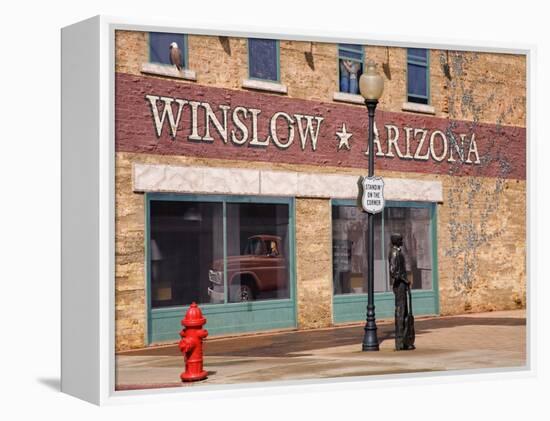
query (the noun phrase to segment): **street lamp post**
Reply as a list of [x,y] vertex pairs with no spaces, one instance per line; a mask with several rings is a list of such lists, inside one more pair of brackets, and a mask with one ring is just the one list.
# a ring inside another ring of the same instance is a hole
[[[366,71],[361,75],[359,83],[360,93],[364,97],[366,106],[368,111],[369,127],[368,134],[368,177],[374,177],[374,122],[375,110],[383,91],[384,83],[383,78],[377,73],[375,64],[372,60],[368,60],[366,67]],[[367,287],[368,298],[366,324],[364,328],[365,332],[362,345],[362,351],[379,351],[379,346],[375,316],[374,293],[374,214],[369,212],[368,215],[368,258]]]

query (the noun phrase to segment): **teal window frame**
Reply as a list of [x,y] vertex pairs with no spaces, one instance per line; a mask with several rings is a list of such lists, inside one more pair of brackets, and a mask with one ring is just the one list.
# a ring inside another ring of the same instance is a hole
[[[184,63],[183,69],[189,69],[188,58],[188,34],[173,33],[179,36],[183,36],[184,40],[184,44],[183,48],[180,48],[182,51]],[[152,60],[151,47],[151,36],[153,32],[148,32],[148,39],[147,37],[148,45],[148,62],[154,64],[162,65],[167,66],[171,66],[170,64],[154,61]]]
[[338,51],[337,58],[337,67],[338,71],[337,86],[337,92],[343,92],[340,89],[340,59],[348,59],[356,62],[360,62],[362,65],[362,71],[366,70],[365,69],[365,62],[366,56],[365,52],[365,48],[362,44],[360,52],[362,57],[360,60],[341,55],[341,51],[347,51],[357,53],[360,51],[347,47],[346,48],[346,44],[337,44]]
[[265,81],[275,83],[280,83],[281,79],[280,70],[280,40],[276,39],[275,41],[276,57],[276,66],[277,78],[276,80],[268,79],[253,77],[250,74],[250,63],[251,59],[250,54],[249,41],[250,37],[247,40],[247,71],[248,79],[253,80]]
[[[416,314],[433,314],[438,315],[440,311],[437,241],[437,202],[416,202],[386,201],[385,207],[395,207],[426,208],[430,209],[430,230],[432,262],[432,289],[413,289],[412,294]],[[352,322],[364,319],[365,314],[364,310],[368,297],[368,293],[338,294],[333,294],[333,320],[334,324]],[[374,292],[377,318],[384,318],[393,317],[394,296],[392,291]],[[332,220],[332,206],[357,206],[356,200],[342,199],[331,199],[330,207]],[[384,213],[382,213],[382,239],[380,247],[382,248],[382,256],[386,256],[387,252],[384,247],[385,240],[384,223]],[[384,276],[387,280],[388,266],[384,264]],[[345,314],[338,313],[341,308],[345,309]],[[354,309],[358,310],[353,315]],[[334,285],[334,278],[331,283]]]
[[[276,311],[280,309],[285,312],[292,305],[294,328],[296,327],[297,314],[296,297],[296,267],[295,244],[296,235],[295,228],[295,197],[278,197],[231,195],[208,195],[152,192],[144,194],[145,206],[145,241],[146,309],[147,324],[146,341],[147,345],[158,342],[153,335],[152,318],[155,313],[161,317],[166,318],[173,317],[174,313],[180,320],[188,306],[181,305],[158,308],[152,308],[151,285],[151,263],[150,236],[151,232],[150,217],[150,205],[152,201],[174,201],[223,203],[223,248],[224,270],[224,303],[201,303],[200,306],[206,316],[211,315],[236,314],[240,312],[249,312],[256,309],[260,310],[264,309]],[[245,302],[228,302],[227,276],[227,217],[226,208],[228,203],[286,204],[289,208],[289,233],[288,237],[289,263],[289,297]],[[210,332],[214,334],[226,332],[210,328]],[[274,325],[273,328],[285,327]]]
[[[426,61],[418,60],[414,59],[409,56],[409,51],[408,47],[406,51],[407,57],[407,62],[405,78],[406,78],[407,84],[406,101],[411,102],[409,98],[414,98],[426,100],[426,105],[431,105],[430,84],[430,50],[426,48]],[[425,67],[426,71],[426,95],[413,94],[409,92],[408,75],[409,68],[409,64]]]

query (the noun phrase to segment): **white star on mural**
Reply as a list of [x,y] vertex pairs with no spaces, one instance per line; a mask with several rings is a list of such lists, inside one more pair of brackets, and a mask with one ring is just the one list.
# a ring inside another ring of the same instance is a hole
[[348,150],[350,150],[350,148],[349,141],[352,136],[352,133],[348,133],[346,130],[346,126],[343,122],[342,128],[340,132],[336,132],[336,134],[339,138],[338,152],[339,151],[344,147]]

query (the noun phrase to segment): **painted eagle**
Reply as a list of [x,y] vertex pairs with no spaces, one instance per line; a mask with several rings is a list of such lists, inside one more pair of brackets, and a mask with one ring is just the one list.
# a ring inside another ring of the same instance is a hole
[[170,45],[170,61],[172,65],[175,65],[178,71],[181,70],[182,66],[182,53],[176,42],[172,42]]

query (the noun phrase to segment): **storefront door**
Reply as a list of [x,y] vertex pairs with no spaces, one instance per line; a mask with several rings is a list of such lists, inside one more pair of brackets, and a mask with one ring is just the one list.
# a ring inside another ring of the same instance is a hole
[[145,195],[146,205],[146,239],[148,331],[147,338],[148,344],[179,339],[180,322],[190,304],[195,301],[201,308],[208,321],[206,327],[211,335],[258,331],[296,327],[295,291],[294,222],[294,199],[247,196],[228,196],[149,193]]
[[[376,318],[393,318],[394,310],[394,298],[388,273],[387,258],[390,245],[390,235],[394,232],[402,234],[404,241],[403,249],[407,260],[407,274],[412,283],[413,308],[416,315],[439,314],[437,254],[436,207],[435,203],[419,202],[387,202],[383,212],[375,215],[374,230],[374,281]],[[366,242],[367,230],[367,215],[358,209],[355,201],[345,200],[332,200],[333,257],[333,323],[361,321],[366,318],[367,292],[366,276],[368,265]]]

